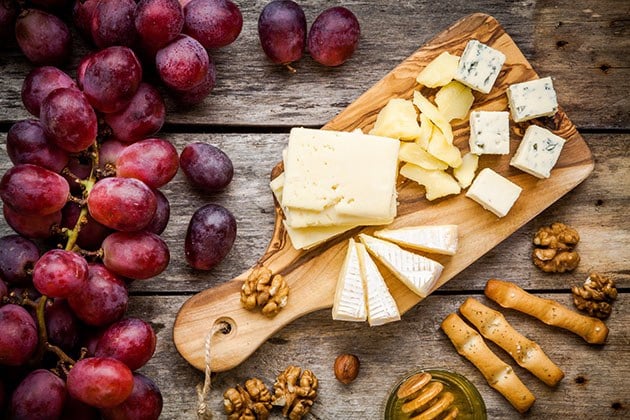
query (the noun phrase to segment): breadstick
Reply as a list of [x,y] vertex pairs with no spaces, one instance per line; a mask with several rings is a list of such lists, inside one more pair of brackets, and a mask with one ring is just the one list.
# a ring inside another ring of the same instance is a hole
[[535,401],[535,397],[521,381],[511,367],[496,356],[486,344],[481,336],[474,329],[470,327],[456,314],[452,313],[442,322],[441,327],[452,342],[459,354],[469,360],[483,374],[489,385],[501,393],[519,412],[523,413],[527,411]]
[[485,288],[485,295],[505,308],[511,308],[532,316],[549,325],[566,329],[580,336],[590,344],[603,344],[607,338],[608,332],[607,326],[599,319],[582,315],[553,300],[541,298],[528,293],[513,283],[496,279],[490,279]]
[[564,376],[562,370],[548,358],[537,343],[527,338],[515,330],[507,321],[501,313],[490,308],[473,298],[468,298],[460,307],[460,311],[465,318],[472,323],[485,338],[491,340],[510,354],[518,364],[529,371],[549,386],[555,386]]

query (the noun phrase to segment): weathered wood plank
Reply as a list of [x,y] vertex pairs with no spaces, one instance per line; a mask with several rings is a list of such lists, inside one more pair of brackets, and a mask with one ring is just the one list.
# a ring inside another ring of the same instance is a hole
[[[339,68],[323,68],[307,56],[295,65],[299,72],[294,75],[268,61],[260,49],[256,27],[258,15],[263,6],[262,2],[240,1],[244,17],[243,32],[234,44],[212,54],[217,64],[218,83],[213,95],[202,105],[187,111],[177,110],[169,103],[168,122],[179,124],[251,125],[262,126],[323,125],[415,50],[461,17],[476,12],[490,13],[500,21],[539,73],[554,76],[561,104],[577,127],[599,128],[630,128],[629,103],[623,89],[619,89],[630,76],[627,51],[629,43],[626,5],[614,0],[599,1],[594,5],[586,0],[554,2],[505,2],[498,4],[490,0],[452,1],[444,8],[433,2],[386,2],[375,7],[373,2],[350,0],[344,4],[356,13],[361,23],[362,35],[359,48],[351,60]],[[20,88],[23,79],[31,67],[15,49],[0,49],[0,83],[3,93],[0,98],[0,123],[29,117],[20,102]],[[301,1],[309,23],[329,4],[320,0]],[[82,41],[75,40],[77,56],[68,70],[73,74],[80,54],[86,51]],[[594,8],[590,14],[581,11]]]
[[[467,361],[458,355],[448,339],[439,328],[441,321],[460,306],[468,295],[431,296],[406,314],[401,321],[372,329],[365,324],[337,322],[331,320],[329,311],[319,311],[291,323],[274,336],[239,367],[214,377],[208,405],[218,418],[222,418],[222,394],[227,388],[254,376],[261,378],[268,386],[272,385],[276,375],[290,364],[313,370],[320,380],[320,394],[312,410],[314,419],[381,419],[388,392],[398,379],[408,372],[418,368],[438,367],[451,369],[468,377],[479,390],[486,403],[489,418],[504,419],[517,418],[517,413],[502,396],[489,387],[479,372]],[[548,356],[565,372],[565,376],[556,389],[549,388],[528,372],[516,365],[504,351],[490,344],[497,355],[512,366],[537,399],[528,416],[532,418],[564,418],[568,412],[576,418],[628,418],[630,400],[624,384],[630,372],[630,335],[627,325],[630,320],[630,295],[623,293],[614,305],[613,313],[607,323],[611,331],[606,345],[599,347],[589,345],[576,335],[547,326],[534,319],[510,310],[502,310],[509,322],[520,332],[539,343]],[[172,326],[176,312],[186,297],[144,297],[133,297],[129,314],[140,316],[150,321],[158,332],[158,345],[155,357],[141,370],[157,381],[165,400],[163,419],[194,418],[196,401],[195,385],[203,380],[203,374],[189,366],[177,353],[172,342]],[[356,353],[361,363],[361,371],[356,381],[347,387],[334,379],[332,367],[335,356],[346,352]],[[569,293],[540,295],[572,306]],[[481,301],[495,308],[500,308],[483,296],[475,295]],[[272,418],[282,418],[277,412]]]

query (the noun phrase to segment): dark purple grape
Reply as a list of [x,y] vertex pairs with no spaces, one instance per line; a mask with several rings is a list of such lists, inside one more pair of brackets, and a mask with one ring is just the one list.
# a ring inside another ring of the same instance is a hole
[[197,40],[185,35],[179,35],[176,39],[158,51],[155,60],[158,73],[162,81],[170,88],[176,90],[189,90],[201,84],[205,79],[208,73],[209,65],[209,58],[208,54],[204,48]]
[[65,299],[54,299],[52,302],[49,300],[45,309],[45,314],[46,328],[49,342],[58,346],[65,351],[69,352],[75,349],[79,341],[79,328],[78,321]]
[[43,239],[50,238],[54,233],[54,228],[60,226],[62,217],[61,210],[44,216],[28,215],[23,214],[12,209],[12,208],[4,204],[3,209],[3,214],[8,225],[16,232],[25,237],[33,239]]
[[16,2],[13,0],[0,0],[0,41],[3,41],[3,44],[8,44],[8,42],[14,35],[14,30],[16,18],[17,18],[18,10]]
[[8,283],[15,285],[28,285],[31,280],[30,272],[39,258],[40,254],[37,245],[30,240],[18,235],[8,235],[0,238],[0,277]]
[[342,7],[332,7],[322,12],[313,23],[310,29],[308,37],[308,47],[311,57],[317,62],[326,66],[338,66],[342,64],[351,57],[357,47],[360,35],[360,25],[355,15],[349,9]]
[[145,229],[150,232],[160,235],[165,229],[168,223],[170,216],[170,204],[168,200],[164,194],[159,190],[155,189],[153,191],[156,197],[157,202],[157,206],[155,214],[153,218],[149,223]]
[[22,365],[27,362],[35,350],[38,342],[37,327],[34,320],[27,310],[20,306],[13,304],[7,304],[0,307],[0,335],[0,365],[17,366]]
[[87,351],[87,356],[95,356],[96,348],[101,336],[105,333],[106,328],[98,329],[91,327],[87,327],[82,329],[81,334],[81,338],[80,343],[81,347],[84,347]]
[[30,164],[19,164],[9,169],[0,180],[0,197],[4,203],[13,209],[26,215],[47,215],[61,210],[67,201],[69,194],[69,185],[63,177],[56,173],[38,166]]
[[70,296],[67,301],[75,314],[81,321],[91,326],[103,326],[108,325],[116,321],[122,317],[127,309],[128,301],[128,293],[124,281],[119,277],[100,264],[89,264],[88,283],[75,294]]
[[42,124],[37,120],[24,120],[16,123],[11,127],[7,135],[6,149],[10,159],[15,164],[28,163],[40,166],[55,172],[60,172],[67,166],[69,158],[67,152],[48,141]]
[[139,318],[127,318],[110,325],[101,337],[96,348],[95,356],[100,357],[112,357],[126,364],[132,371],[140,368],[145,365],[152,356],[155,350],[157,337],[151,325]]
[[[8,296],[9,294],[8,286],[7,285],[1,277],[0,280],[0,303],[2,300],[2,298]],[[1,403],[0,406],[2,405]]]
[[187,144],[180,156],[180,165],[188,181],[194,186],[206,192],[216,192],[225,189],[231,181],[233,177],[234,170],[232,162],[228,156],[220,149],[210,144],[199,142]]
[[72,15],[74,24],[84,37],[85,37],[90,41],[92,41],[91,28],[91,24],[93,13],[100,0],[75,0],[74,2]]
[[63,21],[57,17],[49,13],[36,9],[26,9],[18,16],[15,27],[15,31],[17,42],[25,56],[33,63],[37,65],[61,65],[68,61],[71,53],[71,37],[69,29]]
[[141,181],[133,178],[112,177],[102,179],[95,184],[88,197],[87,203],[90,214],[98,222],[112,229],[123,231],[137,231],[146,227],[155,214],[157,204],[155,196],[149,187]]
[[186,4],[184,10],[185,20],[183,32],[199,41],[206,49],[220,48],[228,45],[235,41],[242,30],[243,20],[239,7],[233,2],[229,0],[192,0]]
[[57,298],[64,298],[76,293],[86,285],[88,273],[88,264],[85,258],[74,252],[58,249],[53,249],[42,255],[35,265],[33,271],[33,284],[39,292],[50,297]]
[[92,107],[83,93],[73,88],[59,88],[49,94],[42,103],[40,114],[40,120],[44,127],[49,140],[61,148],[72,153],[82,152],[95,142],[98,127],[96,115]]
[[91,28],[92,41],[100,48],[105,48],[110,46],[117,45],[132,47],[136,44],[138,36],[134,24],[134,17],[136,6],[135,0],[108,0],[104,1],[99,1],[92,13]]
[[[86,215],[86,223],[82,224],[77,239],[76,244],[81,248],[86,250],[95,251],[99,249],[103,240],[112,232],[112,230],[94,220],[88,211]],[[62,215],[61,226],[72,230],[76,225],[81,211],[81,207],[78,203],[69,202],[62,210]]]
[[117,112],[125,108],[130,102],[138,89],[142,79],[142,69],[140,63],[132,50],[126,47],[118,46],[113,46],[92,54],[83,67],[79,78],[81,87],[90,104],[96,109],[105,113]]
[[121,404],[112,408],[102,410],[103,420],[158,420],[163,406],[163,399],[160,391],[156,384],[149,378],[139,373],[134,373],[134,384],[132,394]]
[[121,152],[125,149],[128,145],[120,141],[116,138],[110,138],[101,144],[99,148],[99,168],[104,171],[110,169],[115,169],[116,161]]
[[152,138],[137,142],[125,148],[119,156],[116,162],[116,175],[121,177],[138,179],[151,188],[158,188],[169,182],[176,174],[179,167],[179,159],[177,151],[173,145],[168,141],[162,139]]
[[158,132],[164,123],[165,119],[165,104],[163,99],[158,90],[149,84],[145,83],[141,83],[136,93],[127,107],[116,113],[106,114],[104,117],[106,122],[111,128],[113,133],[118,140],[129,143],[134,142],[153,135]]
[[[80,196],[83,192],[83,185],[78,181],[88,179],[91,173],[91,164],[84,162],[78,158],[71,156],[66,167],[66,171],[62,171],[62,175],[66,180],[70,187],[70,191],[75,195]],[[72,175],[66,173],[68,170]]]
[[103,263],[109,270],[122,276],[137,280],[143,280],[156,276],[165,270],[168,265],[170,258],[170,254],[167,245],[158,235],[149,232],[141,231],[139,232],[116,232],[110,235],[104,240],[102,245],[103,253]]
[[204,270],[209,270],[215,266],[224,259],[231,249],[235,241],[237,228],[235,218],[228,210],[221,206],[213,204],[208,204],[198,209],[193,215],[189,223],[185,240],[185,255],[188,263],[194,268]]
[[66,385],[62,379],[48,370],[44,369],[37,369],[28,374],[18,386],[13,393],[11,400],[11,409],[10,418],[14,420],[47,420],[60,418],[67,396]]
[[71,396],[89,405],[100,408],[109,408],[119,405],[129,397],[133,389],[133,376],[128,367],[118,360],[111,358],[90,357],[78,361],[72,368],[67,377],[67,389]]
[[214,62],[209,55],[209,67],[208,72],[203,82],[199,85],[184,91],[172,91],[178,104],[185,106],[192,106],[200,103],[210,94],[214,87],[216,82],[216,71]]
[[61,9],[66,6],[69,2],[69,0],[31,0],[32,3],[43,8],[48,9]]
[[135,19],[135,27],[140,39],[142,46],[154,54],[158,50],[166,45],[176,38],[182,30],[184,23],[184,14],[181,6],[177,0],[140,0],[136,8]]
[[21,95],[22,101],[26,109],[33,115],[39,117],[41,104],[46,97],[54,90],[60,88],[77,88],[76,84],[68,75],[58,68],[50,66],[44,66],[33,69],[24,80],[21,91]]
[[296,3],[290,0],[274,0],[266,5],[261,12],[258,22],[258,33],[262,48],[268,58],[275,63],[282,64],[288,64],[292,62],[297,61],[302,57],[306,41],[306,28],[307,28],[305,15],[301,7]]
[[61,418],[63,420],[101,420],[102,418],[100,413],[98,409],[94,407],[90,406],[83,402],[71,397],[72,396],[68,395],[63,411]]

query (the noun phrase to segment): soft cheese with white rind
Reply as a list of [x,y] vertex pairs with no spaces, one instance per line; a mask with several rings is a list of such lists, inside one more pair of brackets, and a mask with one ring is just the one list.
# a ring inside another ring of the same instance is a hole
[[413,226],[396,229],[388,229],[378,230],[374,232],[374,236],[396,243],[405,247],[427,252],[449,255],[455,255],[458,245],[458,229],[457,225],[436,225],[434,226]]
[[512,207],[521,193],[522,188],[489,168],[483,168],[479,173],[468,190],[466,196],[472,199],[499,217],[504,217]]
[[364,134],[300,128],[293,128],[290,133],[287,156],[285,162],[285,177],[282,207],[292,207],[315,211],[321,211],[329,207],[335,207],[338,213],[369,218],[387,218],[391,209],[391,200],[395,190],[399,141],[395,139]]
[[360,234],[359,237],[370,253],[388,268],[399,280],[420,297],[426,297],[432,290],[443,270],[443,266],[439,263],[430,259],[409,251],[404,250],[397,245],[393,243],[364,234]]
[[400,314],[397,305],[386,284],[375,263],[371,258],[363,244],[357,243],[356,245],[366,296],[367,319],[370,326],[376,326],[400,320]]
[[557,98],[551,77],[548,77],[510,85],[506,92],[513,120],[516,122],[521,122],[539,117],[552,116],[557,112],[558,108]]
[[565,140],[546,129],[535,125],[530,125],[527,129],[523,138],[515,154],[511,160],[510,165],[539,178],[549,178],[552,169],[557,162],[564,144]]
[[350,321],[364,321],[367,319],[366,302],[366,297],[356,244],[351,237],[348,242],[348,247],[345,260],[339,273],[336,288],[332,312],[332,318],[335,320]]
[[487,154],[500,154],[502,155],[509,154],[510,139],[509,132],[509,113],[506,111],[473,111],[470,115],[470,131],[469,146],[471,152],[478,155]]
[[490,92],[497,78],[506,59],[506,57],[503,53],[476,40],[470,40],[467,44],[461,57],[459,63],[454,79],[471,88],[486,94]]

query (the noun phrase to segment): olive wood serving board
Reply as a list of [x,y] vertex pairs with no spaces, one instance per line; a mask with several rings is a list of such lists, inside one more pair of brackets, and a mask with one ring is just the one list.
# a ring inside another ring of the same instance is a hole
[[[491,167],[523,188],[523,192],[507,216],[500,219],[461,193],[431,203],[424,198],[424,189],[414,182],[398,178],[398,216],[389,228],[428,224],[455,224],[459,226],[459,250],[453,257],[430,255],[445,266],[436,288],[448,281],[584,180],[593,170],[594,162],[588,146],[561,108],[555,116],[517,124],[511,122],[510,155],[498,156],[484,155],[479,159],[480,168]],[[345,256],[348,238],[361,232],[372,233],[376,227],[356,228],[308,251],[294,249],[282,224],[282,211],[276,201],[275,226],[272,239],[259,263],[284,276],[290,287],[289,304],[270,320],[260,313],[245,310],[240,304],[240,290],[251,269],[217,287],[200,292],[185,302],[178,314],[174,327],[174,342],[181,355],[197,369],[205,369],[205,341],[216,322],[223,321],[230,323],[230,329],[214,335],[212,339],[210,366],[213,372],[229,370],[242,362],[280,328],[305,314],[332,306],[337,277]],[[505,92],[508,85],[539,77],[512,39],[492,16],[473,14],[460,20],[410,56],[322,128],[345,131],[361,128],[366,132],[372,127],[377,114],[391,97],[411,98],[417,86],[416,76],[431,60],[444,51],[460,55],[469,39],[476,39],[503,52],[507,58],[493,89],[487,96],[476,91],[473,109],[494,110],[508,110]],[[527,126],[533,123],[545,126],[567,140],[557,164],[548,179],[540,180],[508,165]],[[402,314],[422,300],[381,267],[382,272]],[[453,120],[455,143],[463,152],[468,150],[468,120]],[[272,179],[283,170],[281,163],[272,170]],[[424,94],[431,95],[433,91],[423,90]]]

